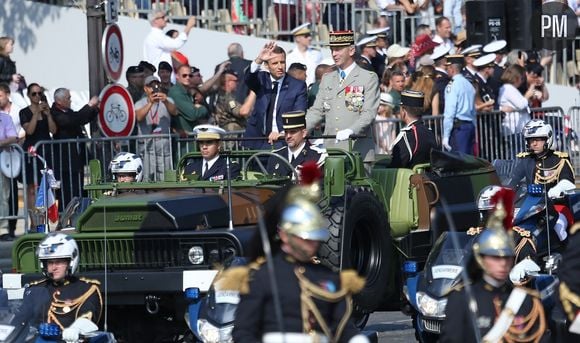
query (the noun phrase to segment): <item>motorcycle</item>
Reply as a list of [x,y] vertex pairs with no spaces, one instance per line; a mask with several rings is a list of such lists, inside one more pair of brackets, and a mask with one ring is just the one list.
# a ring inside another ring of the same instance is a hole
[[[417,273],[417,263],[413,261],[405,261],[404,266],[405,271],[408,276],[403,287],[403,292],[410,306],[410,311],[417,340],[422,343],[438,341],[442,324],[445,319],[445,309],[447,302],[447,294],[460,280],[459,275],[463,269],[476,236],[469,235],[465,232],[443,232],[435,243],[426,261],[424,269]],[[461,249],[456,249],[452,240],[452,234],[456,238]]]
[[191,331],[194,335],[197,341],[208,343],[233,343],[232,334],[234,323],[236,309],[240,299],[238,291],[224,290],[217,290],[213,286],[208,292],[204,298],[200,296],[199,289],[195,288],[190,288],[186,290],[186,297],[190,302],[186,316],[186,321]]

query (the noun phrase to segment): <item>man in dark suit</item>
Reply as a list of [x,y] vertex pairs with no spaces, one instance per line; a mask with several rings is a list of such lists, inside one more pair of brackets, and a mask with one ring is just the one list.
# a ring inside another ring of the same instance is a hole
[[434,133],[421,122],[421,113],[423,112],[424,94],[421,92],[406,90],[401,93],[401,110],[400,114],[401,118],[406,125],[401,131],[393,143],[392,154],[392,160],[389,168],[411,168],[418,164],[430,162],[430,153],[432,149],[438,149]]
[[[300,81],[286,74],[286,52],[274,42],[268,42],[256,58],[246,70],[245,81],[247,85],[256,95],[256,101],[253,113],[248,119],[246,127],[245,137],[268,137],[264,140],[250,141],[244,142],[244,146],[251,149],[269,149],[283,134],[281,113],[296,111],[306,111],[307,105],[307,96],[306,85],[304,81]],[[263,67],[269,72],[259,70],[263,62]],[[278,141],[279,146],[283,145]]]
[[[227,51],[230,64],[228,68],[229,70],[233,71],[238,75],[244,75],[245,70],[250,66],[251,62],[250,60],[244,59],[244,54],[242,46],[238,43],[231,43],[228,47]],[[235,93],[235,97],[237,102],[243,104],[245,100],[249,93],[249,89],[247,85],[243,82],[239,82]],[[217,72],[221,64],[217,64],[215,68],[215,72]]]
[[[325,150],[310,145],[306,138],[307,134],[306,125],[305,112],[301,111],[287,112],[282,115],[284,133],[287,146],[274,151],[273,152],[279,155],[284,159],[289,161],[294,168],[299,170],[300,166],[307,161],[316,161],[320,167],[323,163],[327,155]],[[268,161],[267,170],[269,175],[280,176],[291,176],[293,173],[286,164],[280,162],[280,158],[270,157]]]
[[[220,144],[221,136],[227,132],[217,126],[209,125],[200,125],[194,128],[194,133],[196,133],[196,140],[201,152],[202,159],[194,159],[184,166],[184,175],[199,175],[199,180],[212,181],[219,181],[228,179],[227,168],[227,161],[226,157],[220,155]],[[230,178],[234,179],[238,177],[240,173],[240,169],[238,164],[230,161]]]

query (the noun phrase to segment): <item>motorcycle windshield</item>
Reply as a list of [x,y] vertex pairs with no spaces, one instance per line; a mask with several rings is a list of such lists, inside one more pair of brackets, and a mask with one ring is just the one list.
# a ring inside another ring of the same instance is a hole
[[518,200],[515,205],[514,221],[514,225],[520,224],[530,218],[541,212],[545,212],[546,206],[545,198],[543,196],[531,195],[527,194]]
[[8,308],[4,308],[0,307],[0,342],[4,343],[13,342],[23,342],[30,336],[29,329],[30,329],[27,323],[18,322],[14,320],[15,316],[13,311]]
[[219,291],[214,291],[208,299],[205,310],[206,319],[210,322],[218,326],[224,326],[233,323],[237,306],[239,302],[239,293],[235,291],[229,291],[217,290]]
[[[463,232],[444,232],[438,239],[429,255],[425,266],[426,286],[426,291],[433,296],[440,298],[445,296],[456,283],[459,275],[465,265],[474,236],[470,236]],[[460,248],[456,249],[452,240],[452,236],[456,237]]]

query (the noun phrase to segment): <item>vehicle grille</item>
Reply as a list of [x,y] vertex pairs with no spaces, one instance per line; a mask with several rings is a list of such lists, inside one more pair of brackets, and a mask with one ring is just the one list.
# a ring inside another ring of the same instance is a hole
[[425,329],[427,331],[438,334],[441,332],[441,322],[436,320],[422,319],[423,326]]
[[[108,269],[158,269],[188,267],[208,267],[213,263],[220,262],[219,259],[223,257],[222,252],[225,248],[233,248],[239,254],[238,244],[230,237],[225,236],[217,237],[206,236],[190,237],[139,237],[107,238],[106,242],[101,238],[74,237],[79,246],[80,258],[79,271],[103,270],[106,260]],[[204,263],[194,266],[189,262],[188,251],[193,245],[202,247],[204,251]],[[25,251],[36,251],[39,241],[27,241],[26,247],[19,247]],[[213,259],[208,256],[211,251],[218,252],[213,254]],[[219,257],[217,262],[215,256]],[[105,250],[107,258],[105,260]]]

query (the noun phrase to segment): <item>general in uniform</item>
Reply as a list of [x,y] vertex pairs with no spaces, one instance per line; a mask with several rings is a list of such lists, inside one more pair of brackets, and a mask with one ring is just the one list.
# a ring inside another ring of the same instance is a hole
[[398,135],[393,143],[392,152],[392,160],[390,164],[390,168],[411,168],[418,164],[430,162],[430,154],[432,149],[438,149],[438,147],[434,133],[421,122],[421,113],[423,112],[424,94],[420,92],[406,90],[401,93],[401,108],[400,117],[406,125]]
[[499,341],[510,342],[539,342],[545,338],[546,322],[544,310],[538,293],[521,287],[515,287],[510,284],[507,279],[513,263],[514,249],[513,240],[502,224],[506,215],[502,199],[500,205],[487,223],[487,227],[476,239],[473,245],[473,255],[467,266],[472,282],[469,286],[470,292],[466,291],[465,281],[450,292],[446,309],[446,317],[442,329],[440,342],[495,342]]
[[[199,180],[212,181],[220,181],[228,179],[227,166],[227,158],[219,155],[221,149],[220,142],[222,135],[226,133],[224,129],[211,125],[200,125],[194,128],[194,133],[196,133],[196,140],[200,148],[202,158],[191,159],[186,163],[182,176],[191,175],[197,175]],[[230,178],[234,179],[238,177],[240,173],[239,165],[235,161],[230,161]]]
[[340,31],[330,33],[330,47],[336,62],[337,70],[324,75],[314,104],[307,112],[306,121],[308,130],[312,130],[325,119],[325,126],[324,135],[336,135],[336,139],[325,139],[325,148],[333,147],[345,149],[349,148],[348,138],[353,134],[366,135],[366,138],[359,138],[354,144],[354,150],[359,151],[365,162],[374,162],[374,142],[372,138],[372,126],[378,110],[380,94],[377,73],[365,70],[357,65],[354,61],[355,50],[354,41],[354,35],[352,31]]
[[268,174],[278,176],[291,176],[293,173],[286,164],[281,162],[280,159],[287,160],[296,171],[303,163],[310,161],[315,161],[318,166],[322,166],[327,155],[325,150],[319,148],[311,145],[306,139],[307,134],[306,127],[305,112],[301,111],[287,112],[282,115],[284,133],[287,145],[285,147],[272,151],[280,156],[280,158],[270,157],[268,161],[267,168]]
[[[329,342],[346,342],[359,334],[350,317],[352,310],[352,294],[359,292],[364,286],[364,280],[353,271],[344,271],[339,274],[320,264],[312,262],[320,243],[328,238],[329,234],[318,208],[313,201],[319,196],[313,196],[312,192],[317,193],[318,183],[307,187],[299,186],[292,188],[286,198],[281,217],[277,225],[280,247],[278,251],[268,263],[272,263],[277,293],[273,293],[273,288],[267,266],[262,264],[263,260],[258,260],[253,269],[244,268],[230,273],[238,277],[228,283],[239,286],[241,297],[237,310],[233,333],[235,343],[276,342],[320,342],[326,338]],[[275,297],[279,300],[282,324],[277,321]]]

